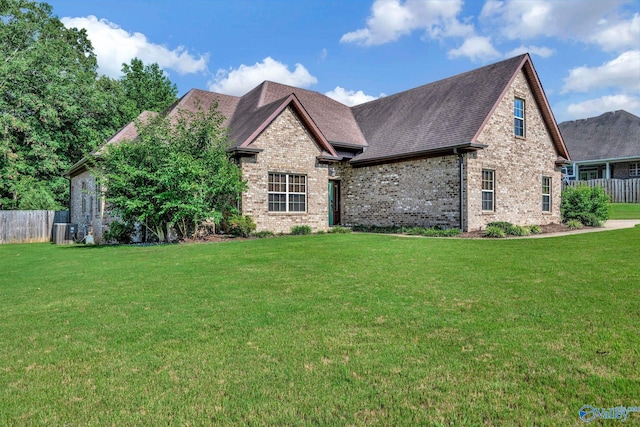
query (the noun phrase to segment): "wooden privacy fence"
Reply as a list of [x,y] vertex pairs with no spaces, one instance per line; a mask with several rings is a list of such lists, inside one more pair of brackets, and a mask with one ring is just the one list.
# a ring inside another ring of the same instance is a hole
[[0,210],[0,244],[17,243],[50,242],[52,235],[53,223],[65,223],[69,221],[69,211],[37,210]]
[[591,187],[597,186],[601,186],[610,197],[612,203],[640,203],[640,178],[636,178],[632,179],[598,179],[571,181],[565,182],[564,188],[565,186],[587,185]]

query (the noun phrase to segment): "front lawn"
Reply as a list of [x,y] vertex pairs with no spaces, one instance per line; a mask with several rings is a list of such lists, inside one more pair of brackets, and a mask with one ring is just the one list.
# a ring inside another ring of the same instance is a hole
[[[595,407],[640,406],[640,228],[541,239],[505,240],[433,239],[361,234],[317,235],[220,243],[137,247],[67,247],[42,244],[0,246],[0,425],[439,425],[583,425],[577,413],[585,403]],[[640,423],[640,413],[631,413],[626,423]]]
[[610,219],[640,219],[640,203],[612,203],[611,208]]

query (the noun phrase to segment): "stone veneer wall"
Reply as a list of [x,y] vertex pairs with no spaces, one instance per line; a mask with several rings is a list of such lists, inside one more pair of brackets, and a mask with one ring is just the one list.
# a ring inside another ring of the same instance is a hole
[[[108,221],[104,214],[104,200],[96,192],[96,179],[91,175],[89,171],[85,171],[71,178],[70,197],[70,222],[79,224],[78,231],[79,238],[84,237],[85,227],[83,226],[87,224],[93,226],[93,232],[95,243],[101,243],[103,231]],[[85,208],[83,212],[83,197],[85,201]],[[83,182],[86,189],[83,194]],[[88,223],[86,217],[87,213],[89,217]]]
[[[487,223],[494,221],[508,221],[519,225],[559,223],[561,219],[560,212],[561,190],[561,169],[555,166],[557,154],[525,76],[521,70],[479,136],[478,142],[489,145],[485,149],[466,155],[468,228],[474,230],[486,227]],[[482,169],[495,170],[495,212],[483,212],[481,200],[482,184]],[[525,138],[515,137],[514,132],[513,104],[515,96],[525,100]],[[542,176],[552,177],[552,204],[551,213],[542,213]]]
[[[244,215],[250,215],[256,223],[258,231],[266,230],[274,232],[289,232],[293,225],[309,225],[315,231],[328,229],[328,168],[326,164],[319,164],[317,158],[322,152],[291,108],[286,108],[250,146],[264,150],[253,157],[241,158],[240,164],[242,169],[243,178],[248,181],[248,189],[242,196],[242,211]],[[298,213],[268,212],[268,172],[302,174],[307,175],[307,213]]]
[[447,228],[459,227],[459,176],[458,161],[456,155],[431,158],[355,168],[343,163],[331,167],[333,179],[340,179],[342,200],[341,223],[348,226],[359,225],[390,226],[394,225],[427,227],[438,226]]

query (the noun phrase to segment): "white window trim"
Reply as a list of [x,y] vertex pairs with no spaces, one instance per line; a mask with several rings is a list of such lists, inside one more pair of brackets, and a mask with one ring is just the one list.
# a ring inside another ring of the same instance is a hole
[[[267,211],[274,214],[283,213],[288,213],[303,214],[307,212],[308,206],[307,187],[308,183],[308,179],[307,175],[303,174],[276,172],[268,172],[268,186],[269,182],[269,177],[272,175],[285,175],[285,192],[275,191],[268,191],[268,196],[272,194],[285,195],[285,210],[281,211],[270,210],[269,203],[269,197],[267,197]],[[290,210],[290,195],[304,195],[304,210]],[[304,184],[305,192],[295,192],[289,190],[292,176],[300,177],[304,177]]]
[[[483,212],[495,212],[495,189],[496,185],[495,174],[495,170],[487,169],[482,169],[481,176],[481,207]],[[485,180],[484,178],[485,172],[491,172],[491,180],[492,186],[491,184],[492,189],[488,190],[484,189],[484,184]],[[491,193],[491,205],[492,205],[490,210],[484,208],[484,193]]]
[[[552,178],[548,176],[543,176],[542,179],[542,211],[545,212],[551,212],[552,210]],[[548,193],[545,193],[545,180],[548,180]],[[548,209],[545,209],[545,197],[548,197]]]
[[[514,135],[519,138],[525,138],[526,136],[526,123],[525,119],[526,103],[524,98],[516,96],[514,99],[513,115],[514,117]],[[516,115],[516,110],[515,101],[516,101],[519,100],[522,102],[522,115],[521,117]],[[515,120],[521,120],[522,124],[522,135],[518,135],[516,131]]]
[[640,162],[635,162],[637,163],[630,163],[629,166],[629,176],[632,177],[640,177]]

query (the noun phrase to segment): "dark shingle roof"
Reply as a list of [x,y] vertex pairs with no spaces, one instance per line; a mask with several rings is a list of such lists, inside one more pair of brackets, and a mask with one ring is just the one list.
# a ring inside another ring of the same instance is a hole
[[358,162],[423,152],[473,142],[476,135],[486,119],[516,73],[522,65],[525,55],[513,58],[403,92],[353,107],[354,114],[370,147],[355,159]]
[[231,139],[238,145],[246,141],[240,135],[252,135],[248,128],[256,128],[259,124],[253,116],[265,107],[294,94],[327,140],[333,142],[349,143],[361,146],[366,145],[366,141],[349,107],[334,100],[320,93],[268,81],[266,81],[241,97],[230,124]]
[[611,159],[640,156],[640,118],[623,110],[608,112],[596,117],[564,122],[558,125],[573,161],[583,161],[605,159]]

